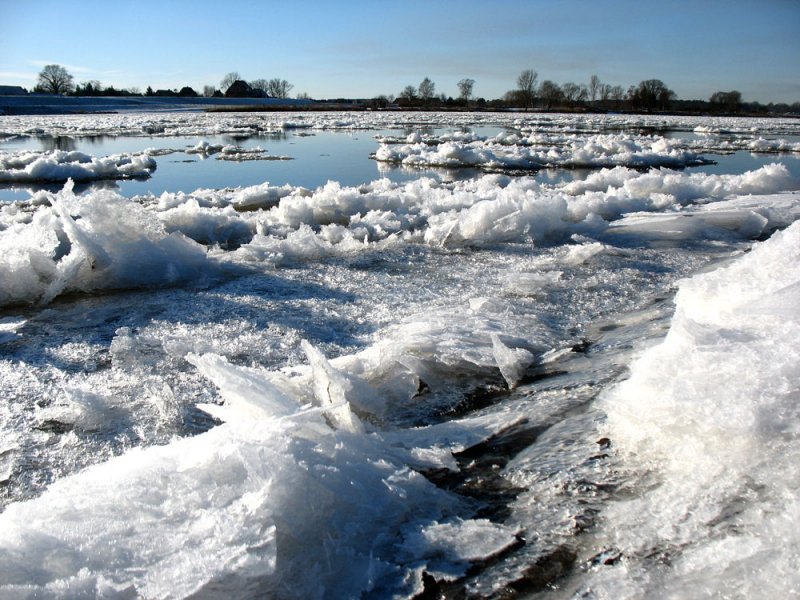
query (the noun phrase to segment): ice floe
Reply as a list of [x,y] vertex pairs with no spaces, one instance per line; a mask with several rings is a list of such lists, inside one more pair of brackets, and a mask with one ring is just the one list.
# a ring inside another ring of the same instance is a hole
[[708,161],[697,155],[682,148],[681,143],[659,138],[634,138],[619,134],[615,135],[597,135],[586,138],[570,138],[560,141],[559,146],[523,145],[477,141],[467,143],[451,141],[432,146],[428,143],[397,145],[382,144],[375,154],[375,160],[417,167],[425,166],[438,167],[478,167],[491,170],[533,170],[547,167],[592,168],[623,166],[639,168],[664,166],[674,168],[703,164]]
[[81,152],[55,150],[44,152],[25,151],[14,153],[0,153],[0,183],[65,182],[69,179],[80,182],[109,179],[121,179],[148,178],[156,168],[156,162],[148,153],[132,154],[127,153],[103,157],[94,157]]
[[[755,137],[797,135],[800,129],[796,119],[786,118],[724,117],[719,118],[661,115],[578,114],[494,112],[474,113],[430,112],[381,112],[373,111],[318,113],[299,112],[295,113],[232,113],[170,112],[159,113],[136,112],[115,114],[24,116],[4,116],[0,137],[19,136],[63,135],[84,136],[94,135],[163,137],[228,135],[244,137],[279,131],[338,131],[404,129],[420,130],[433,127],[455,129],[486,126],[508,128],[521,138],[543,133],[567,136],[576,134],[587,135],[622,131],[634,133],[670,130],[714,137],[744,136]],[[475,142],[474,135],[453,131],[447,141]],[[413,132],[404,136],[392,135],[393,140],[408,142],[419,135],[419,141],[424,141],[427,135]]]

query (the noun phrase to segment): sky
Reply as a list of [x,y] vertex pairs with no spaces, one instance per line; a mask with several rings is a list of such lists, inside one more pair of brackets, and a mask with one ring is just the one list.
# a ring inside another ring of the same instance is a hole
[[516,87],[517,76],[524,69],[536,70],[540,81],[587,83],[592,74],[609,84],[627,87],[646,79],[660,79],[682,99],[707,99],[715,91],[739,90],[745,102],[800,102],[800,0],[371,0],[367,1],[127,0],[0,0],[0,85],[18,85],[31,89],[44,64],[63,64],[78,83],[93,80],[119,88],[179,89],[188,84],[200,93],[205,85],[218,86],[224,75],[235,70],[245,80],[281,78],[293,84],[292,94],[305,93],[314,98],[370,98],[381,94],[398,96],[406,85],[418,86],[425,76],[434,81],[436,93],[457,97],[459,79],[474,79],[474,97],[497,98]]

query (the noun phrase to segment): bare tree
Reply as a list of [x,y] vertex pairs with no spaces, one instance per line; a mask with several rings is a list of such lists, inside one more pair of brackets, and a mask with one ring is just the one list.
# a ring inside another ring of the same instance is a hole
[[419,95],[422,100],[424,105],[428,105],[431,99],[435,94],[435,84],[427,77],[425,77],[420,84],[418,89]]
[[415,87],[411,85],[407,85],[401,92],[398,96],[398,98],[402,99],[408,103],[411,103],[417,96],[417,91]]
[[545,103],[546,108],[549,109],[560,102],[563,96],[560,86],[551,80],[545,80],[540,87],[539,93]]
[[738,90],[733,90],[729,92],[718,91],[711,95],[709,102],[715,110],[725,110],[729,112],[738,112],[741,101],[741,94]]
[[241,78],[238,72],[230,72],[220,81],[220,89],[223,93],[227,91],[234,82],[241,79]]
[[71,92],[74,89],[73,78],[62,65],[51,64],[44,67],[38,76],[37,88],[47,93],[58,94],[63,94]]
[[521,72],[517,79],[517,83],[519,92],[519,98],[523,101],[526,112],[533,104],[536,92],[536,85],[538,77],[538,74],[535,70],[527,69]]
[[289,94],[294,87],[294,85],[289,83],[286,79],[274,78],[268,81],[268,95],[276,98],[285,99],[289,97]]
[[580,85],[570,82],[563,84],[561,88],[563,93],[564,98],[568,104],[573,105],[573,106],[586,101],[588,94],[587,87],[584,85]]
[[204,85],[203,90],[203,96],[206,97],[213,97],[216,91],[215,87],[211,85]]
[[611,95],[612,86],[604,83],[600,85],[599,93],[599,97],[602,104],[607,103]]
[[616,85],[611,87],[609,91],[609,97],[613,100],[616,110],[620,108],[625,97],[625,91],[622,86]]
[[268,80],[261,78],[263,79],[257,79],[250,82],[249,83],[252,89],[258,90],[265,96],[269,96],[269,86],[270,82]]
[[588,95],[590,100],[593,106],[595,104],[600,94],[602,83],[597,75],[592,75],[589,81],[588,88]]
[[675,98],[675,93],[666,86],[661,80],[655,79],[651,79],[640,82],[638,86],[629,88],[628,95],[632,108],[637,109],[644,109],[649,112],[655,109],[665,110],[672,99]]
[[473,93],[473,89],[475,81],[470,78],[466,78],[459,81],[457,85],[459,90],[460,96],[465,102],[467,107],[469,106],[469,101]]

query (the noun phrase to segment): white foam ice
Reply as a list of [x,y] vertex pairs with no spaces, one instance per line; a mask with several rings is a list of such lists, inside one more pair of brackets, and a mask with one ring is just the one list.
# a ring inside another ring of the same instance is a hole
[[102,157],[95,157],[81,152],[73,151],[52,150],[43,152],[25,151],[12,153],[0,152],[0,183],[65,182],[69,179],[80,182],[108,179],[121,179],[148,178],[156,168],[156,162],[148,153],[125,153]]
[[605,512],[602,540],[624,557],[617,565],[598,568],[582,586],[598,597],[692,597],[700,590],[713,590],[713,595],[751,597],[787,597],[800,589],[797,567],[800,542],[794,524],[800,514],[797,456],[800,450],[799,407],[800,356],[796,343],[800,329],[800,226],[794,224],[728,265],[681,282],[676,299],[676,311],[666,340],[645,352],[632,365],[630,378],[607,393],[603,405],[608,417],[607,434],[634,472],[651,474],[631,499],[612,502]]

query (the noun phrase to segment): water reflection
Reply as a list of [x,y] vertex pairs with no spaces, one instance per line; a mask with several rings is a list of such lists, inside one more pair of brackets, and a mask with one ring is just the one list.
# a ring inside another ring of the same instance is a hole
[[[17,201],[30,199],[36,194],[40,192],[46,192],[55,194],[63,190],[64,184],[59,182],[50,182],[48,183],[19,185],[13,184],[0,184],[0,203],[7,201]],[[102,181],[78,182],[74,182],[73,192],[77,195],[102,190],[120,191],[120,184],[114,180],[100,180]]]
[[77,145],[75,138],[68,136],[41,136],[38,138],[43,151],[53,151],[57,150],[62,151],[76,151]]
[[255,134],[253,133],[230,133],[221,135],[221,139],[224,143],[232,145],[239,145],[243,142],[247,141],[260,142],[281,142],[286,141],[289,137],[284,129],[275,131],[263,132]]
[[379,177],[389,179],[395,182],[408,181],[424,177],[428,177],[445,182],[452,182],[473,179],[486,173],[480,169],[467,167],[463,168],[427,167],[424,168],[402,165],[403,164],[375,161]]

